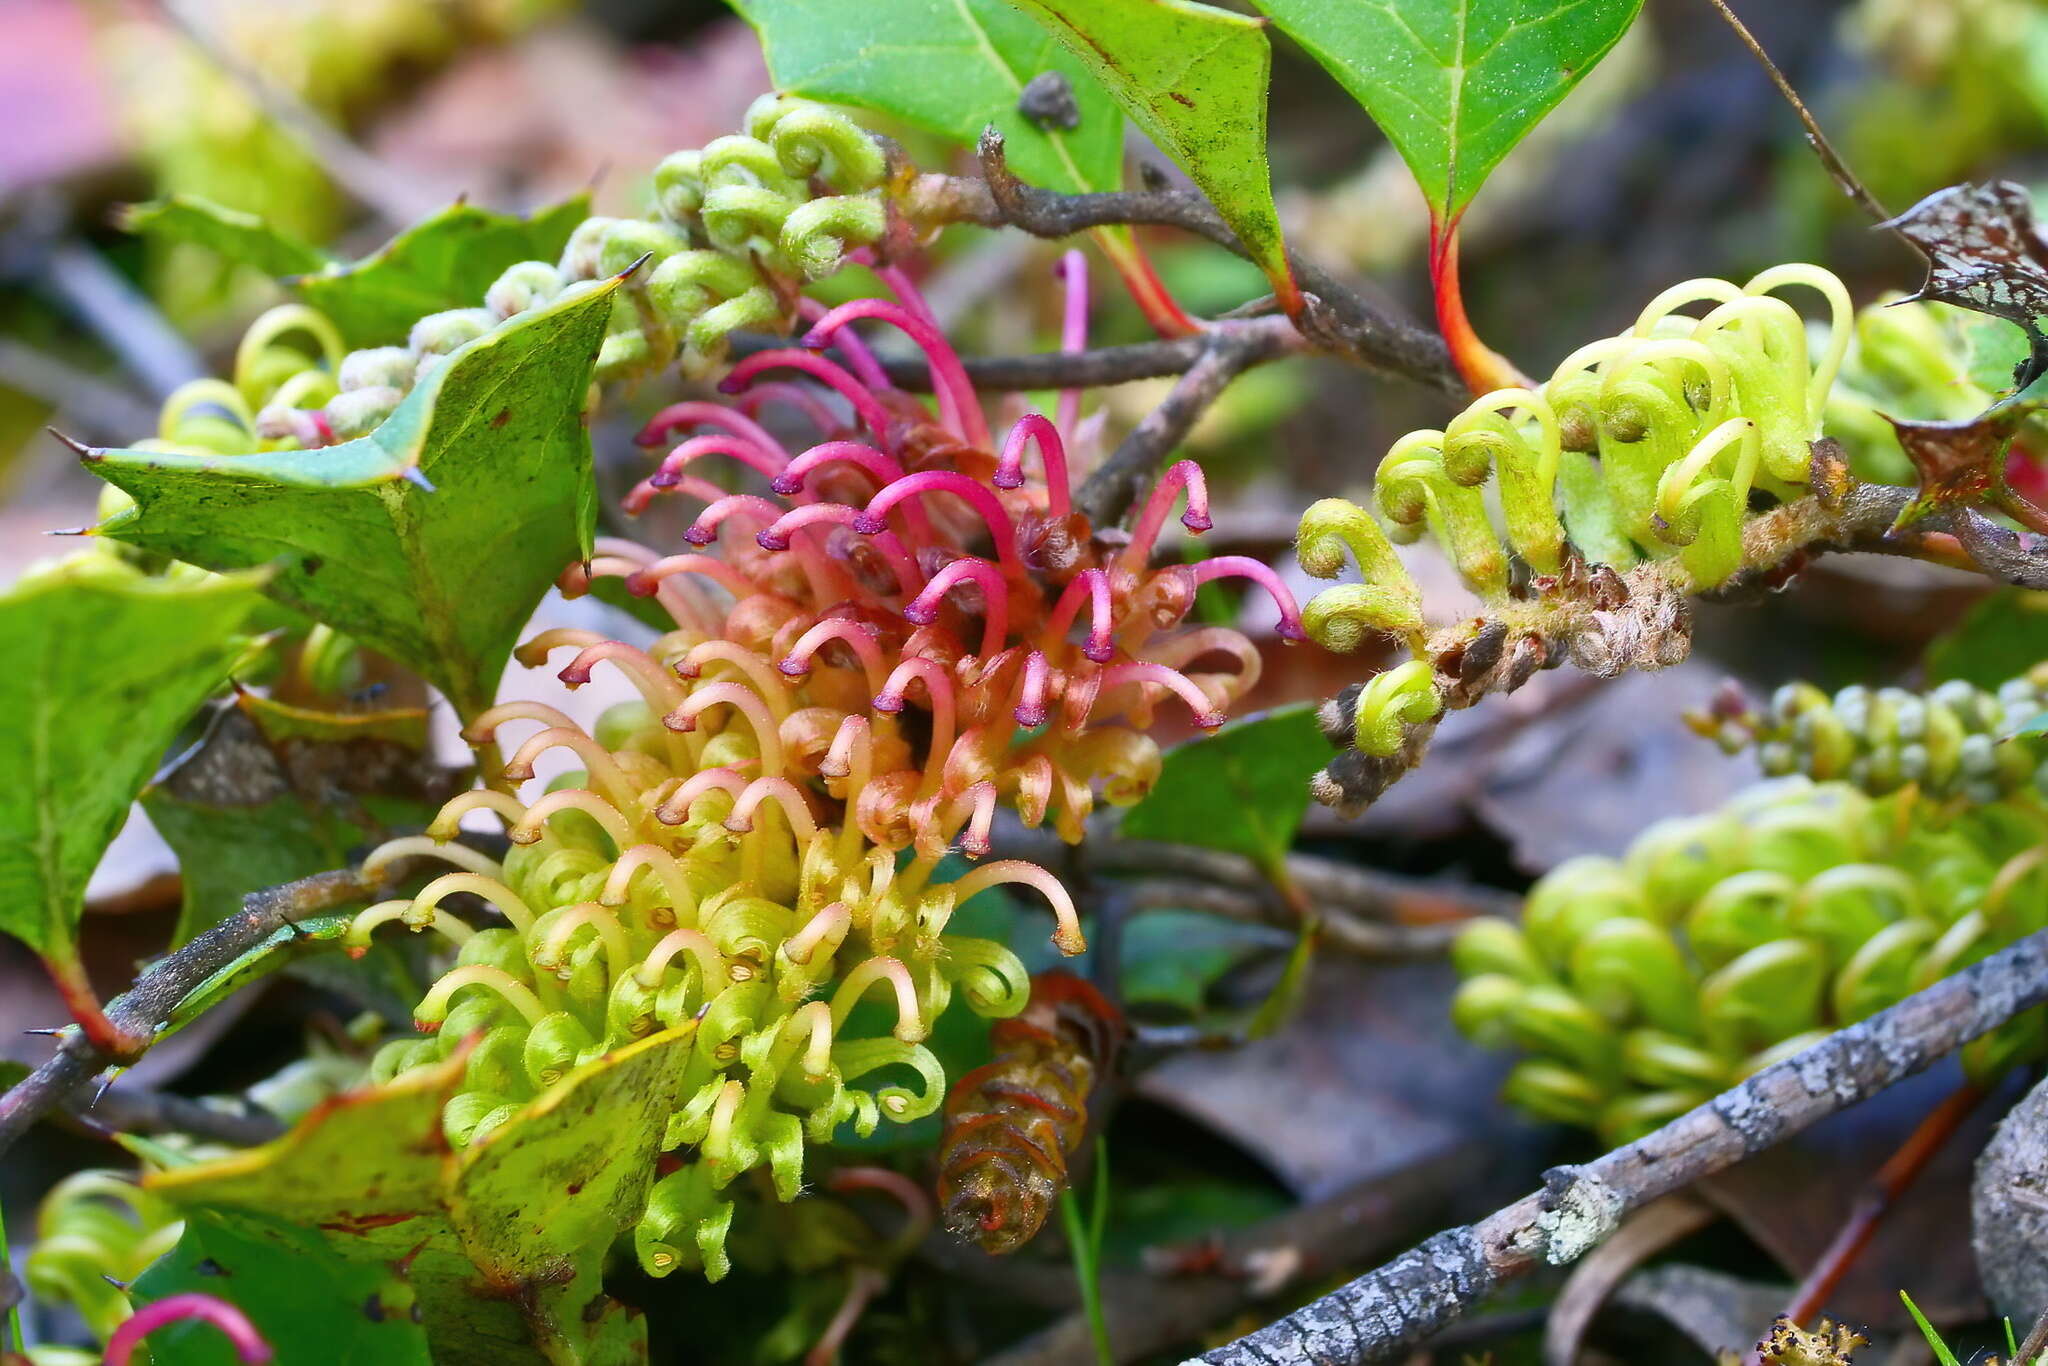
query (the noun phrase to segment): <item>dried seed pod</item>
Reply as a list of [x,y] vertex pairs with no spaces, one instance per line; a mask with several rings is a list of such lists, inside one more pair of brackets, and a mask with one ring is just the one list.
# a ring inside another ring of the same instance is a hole
[[1012,1252],[1035,1236],[1067,1181],[1067,1159],[1078,1147],[1087,1128],[1089,1097],[1113,1065],[1126,1030],[1120,1012],[1084,981],[1061,971],[1033,977],[1031,1002],[1019,1016],[999,1023],[991,1034],[995,1060],[959,1079],[946,1102],[946,1126],[939,1153],[938,1199],[947,1228],[996,1255]]

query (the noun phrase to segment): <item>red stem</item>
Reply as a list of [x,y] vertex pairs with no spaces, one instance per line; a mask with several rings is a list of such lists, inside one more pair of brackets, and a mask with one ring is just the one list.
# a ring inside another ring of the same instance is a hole
[[1455,216],[1444,226],[1432,215],[1429,260],[1438,326],[1461,376],[1476,396],[1507,386],[1529,386],[1531,382],[1508,360],[1486,346],[1473,329],[1464,307],[1458,268],[1458,220]]
[[1831,1244],[1814,1263],[1784,1312],[1795,1324],[1806,1325],[1817,1316],[1841,1280],[1866,1247],[1886,1213],[1960,1127],[1986,1093],[1982,1087],[1966,1081],[1934,1108],[1876,1173],[1860,1196]]
[[87,1041],[98,1051],[118,1061],[128,1061],[139,1049],[106,1016],[103,1007],[80,962],[74,958],[68,961],[45,959],[46,965],[69,1014],[78,1025]]
[[1095,228],[1092,235],[1147,321],[1163,339],[1192,337],[1201,331],[1201,325],[1184,311],[1160,280],[1128,226]]

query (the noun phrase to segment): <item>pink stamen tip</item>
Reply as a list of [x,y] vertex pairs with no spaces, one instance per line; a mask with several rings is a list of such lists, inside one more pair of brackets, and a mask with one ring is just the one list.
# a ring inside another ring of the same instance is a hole
[[793,678],[804,677],[810,672],[810,663],[808,659],[800,660],[792,656],[779,661],[777,667],[785,675]]
[[886,530],[886,519],[863,510],[852,519],[851,526],[859,534],[873,536]]
[[989,444],[986,422],[967,374],[951,344],[931,322],[907,307],[877,299],[857,299],[834,308],[816,323],[802,341],[807,349],[824,345],[838,331],[856,319],[869,318],[897,327],[925,354],[942,420],[958,435],[977,447],[986,448]]
[[1017,488],[1023,485],[1022,457],[1025,446],[1036,441],[1045,467],[1048,496],[1048,513],[1063,520],[1071,510],[1068,473],[1063,441],[1056,426],[1042,415],[1033,413],[1025,416],[1012,428],[1007,438],[992,482],[1002,488]]
[[797,348],[782,348],[757,353],[740,361],[719,385],[721,391],[729,394],[738,393],[758,374],[771,369],[794,369],[818,381],[849,403],[862,424],[867,426],[879,442],[887,445],[892,423],[887,409],[867,386],[841,366],[813,351]]
[[892,715],[901,712],[905,704],[905,695],[901,692],[884,692],[876,694],[871,703],[877,711]]
[[581,665],[579,661],[566,666],[558,672],[557,678],[571,691],[591,682],[592,670],[586,665]]
[[1177,497],[1184,491],[1188,502],[1182,518],[1183,526],[1198,534],[1211,528],[1205,478],[1199,465],[1191,460],[1180,460],[1170,467],[1153,488],[1133,529],[1131,539],[1121,558],[1124,565],[1134,569],[1143,566],[1150,557],[1166,517]]
[[771,527],[756,534],[756,542],[762,549],[774,552],[789,550],[791,543],[790,539],[787,535],[778,536]]
[[852,464],[868,473],[879,485],[884,486],[903,477],[904,471],[898,462],[876,447],[849,440],[819,442],[793,459],[775,482],[775,491],[786,496],[800,492],[809,475],[826,464],[840,462]]
[[172,1323],[197,1319],[213,1325],[230,1341],[238,1360],[248,1366],[261,1366],[274,1360],[275,1352],[243,1312],[226,1301],[210,1294],[190,1292],[172,1295],[141,1308],[116,1328],[108,1341],[105,1356],[106,1366],[128,1366],[138,1345],[150,1335]]
[[801,493],[803,486],[802,477],[792,477],[786,471],[770,480],[770,486],[773,492],[781,496],[788,497]]
[[938,613],[936,602],[929,603],[922,597],[903,607],[902,615],[913,624],[922,625],[930,625],[936,620]]
[[699,523],[694,523],[683,532],[684,540],[693,545],[706,547],[716,540],[715,528],[706,527]]
[[1276,632],[1283,639],[1297,641],[1305,638],[1298,606],[1291,591],[1275,570],[1260,560],[1248,556],[1224,555],[1202,560],[1191,567],[1192,582],[1196,587],[1221,577],[1240,577],[1250,580],[1268,593],[1277,608],[1280,619]]
[[908,475],[893,482],[876,494],[853,525],[856,531],[866,535],[876,534],[882,529],[887,512],[906,499],[939,492],[950,492],[964,499],[984,521],[995,544],[998,559],[1007,567],[1020,571],[1015,528],[1008,513],[991,490],[961,472],[944,470],[928,470]]
[[697,400],[689,400],[670,405],[659,412],[645,425],[636,438],[636,444],[646,447],[658,446],[686,427],[706,426],[724,430],[733,436],[752,443],[767,451],[782,454],[782,447],[766,429],[726,405]]
[[1019,723],[1029,729],[1044,725],[1048,716],[1046,698],[1049,682],[1049,664],[1043,653],[1033,650],[1026,658],[1020,690],[1020,699],[1012,714]]
[[658,591],[660,581],[648,575],[644,570],[631,573],[624,577],[623,584],[627,592],[632,596],[644,598],[654,596]]
[[1021,469],[1012,469],[1005,467],[1000,467],[991,477],[991,481],[996,487],[1007,490],[1021,488],[1025,482]]

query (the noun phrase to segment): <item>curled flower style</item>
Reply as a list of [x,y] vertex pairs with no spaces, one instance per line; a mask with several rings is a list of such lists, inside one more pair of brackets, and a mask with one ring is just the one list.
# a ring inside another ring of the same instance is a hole
[[1803,773],[1817,780],[1840,779],[1878,796],[1912,785],[1929,797],[1982,804],[1996,802],[2021,791],[2048,796],[2048,757],[2039,734],[2018,732],[2048,712],[2048,666],[2039,666],[1991,691],[1954,679],[1922,694],[1895,687],[1848,686],[1831,697],[1807,682],[1784,685],[1759,709],[1733,688],[1718,698],[1709,710],[1686,718],[1694,729],[1732,754],[1753,746],[1767,776]]
[[[1154,569],[1153,547],[1174,505],[1191,531],[1210,524],[1201,471],[1186,461],[1166,472],[1126,543],[1100,539],[1072,509],[1066,431],[1036,414],[997,444],[959,362],[907,280],[887,271],[899,302],[867,301],[820,313],[802,348],[753,356],[725,382],[734,406],[690,401],[658,413],[642,435],[663,458],[628,503],[695,495],[703,504],[678,555],[612,539],[561,579],[573,596],[607,575],[667,608],[673,628],[642,648],[573,628],[543,631],[515,653],[529,667],[553,661],[572,690],[612,669],[636,692],[587,732],[555,707],[513,701],[480,714],[463,736],[508,753],[500,777],[520,791],[463,793],[428,828],[370,854],[371,863],[438,850],[452,866],[409,898],[364,910],[348,942],[359,948],[394,924],[437,934],[455,959],[415,1009],[424,1037],[387,1044],[372,1070],[381,1079],[440,1060],[473,1035],[464,1086],[442,1118],[451,1143],[473,1144],[581,1063],[662,1029],[694,1031],[682,1102],[667,1124],[676,1165],[655,1184],[634,1239],[644,1269],[724,1275],[733,1180],[760,1167],[783,1201],[803,1187],[805,1146],[933,1114],[946,1094],[945,1072],[923,1041],[956,993],[981,1016],[1014,1017],[1031,996],[1022,963],[1003,945],[947,932],[957,906],[989,887],[1008,884],[1052,910],[1054,945],[1072,955],[1085,946],[1076,906],[1051,872],[1020,860],[991,860],[948,882],[936,877],[949,851],[981,859],[999,807],[1077,840],[1096,799],[1132,803],[1157,779],[1161,755],[1145,731],[1164,706],[1213,727],[1258,678],[1259,652],[1234,630],[1182,625],[1203,579],[1240,575],[1277,600],[1288,636],[1302,633],[1293,598],[1267,567],[1238,557]],[[941,396],[935,415],[864,365],[846,327],[859,318],[898,328],[925,353]],[[819,423],[812,445],[786,449],[742,411],[760,385]],[[511,846],[501,864],[451,842],[462,819],[486,811],[503,823]],[[768,492],[727,493],[681,473],[713,460]],[[446,908],[456,892],[480,898],[504,923],[475,929]],[[537,761],[554,749],[572,756],[577,772],[533,793]]]
[[[2048,925],[2048,811],[2031,792],[1965,810],[1939,828],[1922,817],[1929,800],[1909,788],[1875,800],[1853,785],[1794,777],[1759,785],[1714,814],[1663,821],[1645,831],[1621,859],[1581,856],[1558,866],[1531,890],[1520,925],[1490,918],[1469,925],[1453,949],[1463,983],[1453,1003],[1454,1020],[1472,1039],[1526,1053],[1506,1082],[1506,1098],[1532,1116],[1594,1128],[1609,1145],[1629,1142],[1829,1032],[1856,1022]],[[1966,1047],[1964,1065],[1981,1078],[2043,1050],[2048,1028],[2031,1013]]]
[[[1380,635],[1396,639],[1414,659],[1325,707],[1324,730],[1346,751],[1313,785],[1319,801],[1360,810],[1414,763],[1441,713],[1518,686],[1537,670],[1569,660],[1598,676],[1676,662],[1690,648],[1688,593],[1720,587],[1744,568],[1754,498],[1788,499],[1807,491],[1824,407],[1853,330],[1850,300],[1839,280],[1816,266],[1785,264],[1741,284],[1711,278],[1686,281],[1652,299],[1629,332],[1579,348],[1541,386],[1498,389],[1479,397],[1440,430],[1414,431],[1395,443],[1378,466],[1372,512],[1340,499],[1323,499],[1305,512],[1299,531],[1299,564],[1312,576],[1335,579],[1353,559],[1364,581],[1324,590],[1302,613],[1308,635],[1332,651],[1355,652]],[[1430,630],[1417,587],[1393,548],[1427,533],[1488,608],[1486,617]],[[1820,294],[1830,314],[1829,338],[1816,358],[1802,316],[1779,295],[1795,288]]]

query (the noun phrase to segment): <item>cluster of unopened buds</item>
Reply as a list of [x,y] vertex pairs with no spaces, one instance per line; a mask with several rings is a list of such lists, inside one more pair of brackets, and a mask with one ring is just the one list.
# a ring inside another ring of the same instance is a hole
[[590,217],[574,230],[558,261],[525,261],[507,268],[478,305],[419,318],[405,343],[348,351],[333,323],[313,308],[290,303],[271,310],[250,326],[237,353],[233,382],[207,378],[182,386],[163,407],[157,437],[136,446],[230,454],[266,449],[321,447],[367,434],[389,416],[408,392],[460,347],[535,309],[565,300],[639,265],[616,301],[595,370],[601,383],[629,378],[679,363],[685,374],[704,375],[724,362],[731,333],[745,329],[783,334],[813,304],[798,293],[806,282],[832,273],[884,232],[888,215],[880,192],[887,161],[877,141],[844,115],[804,101],[769,94],[753,103],[743,133],[667,157],[653,173],[654,211],[645,219]]
[[[1964,810],[1939,827],[1924,818],[1929,802],[1911,789],[1874,799],[1855,786],[1794,777],[1761,784],[1714,814],[1663,821],[1644,831],[1621,860],[1587,855],[1561,864],[1531,889],[1520,926],[1490,918],[1467,927],[1453,953],[1464,981],[1452,1007],[1459,1027],[1477,1041],[1530,1054],[1511,1072],[1505,1095],[1532,1116],[1595,1128],[1608,1144],[1627,1143],[1751,1074],[2048,925],[2048,810],[2028,794]],[[1982,1077],[2040,1049],[2044,1024],[2031,1013],[1968,1046],[1964,1064]]]
[[[1210,526],[1201,470],[1183,461],[1162,475],[1121,544],[1098,538],[1073,506],[1066,455],[1080,396],[1064,396],[1057,420],[1028,414],[996,444],[963,368],[909,283],[891,271],[899,300],[863,299],[823,313],[799,347],[750,355],[723,382],[731,402],[677,402],[647,424],[644,443],[669,449],[626,502],[632,512],[671,492],[703,500],[680,554],[609,539],[561,581],[572,596],[608,575],[666,608],[674,627],[644,649],[579,629],[544,630],[516,653],[529,666],[558,658],[571,689],[615,668],[638,693],[587,731],[555,707],[512,701],[473,718],[465,737],[510,749],[501,777],[517,789],[548,750],[568,750],[581,771],[544,793],[472,790],[446,805],[426,834],[382,845],[365,871],[409,855],[439,856],[455,866],[410,897],[370,907],[354,923],[356,945],[392,921],[447,937],[456,959],[415,1011],[433,1037],[388,1044],[372,1071],[380,1079],[443,1059],[461,1039],[480,1034],[443,1124],[451,1142],[473,1143],[574,1067],[661,1028],[694,1028],[690,1068],[666,1137],[680,1164],[658,1182],[635,1236],[643,1266],[657,1276],[688,1264],[721,1275],[733,1206],[721,1192],[741,1173],[764,1164],[784,1201],[802,1186],[804,1145],[936,1111],[946,1079],[922,1040],[955,993],[984,1016],[1015,1015],[1029,996],[1025,969],[1002,944],[945,933],[956,906],[988,886],[1021,883],[1050,902],[1062,952],[1084,947],[1074,903],[1050,872],[1019,860],[990,860],[954,881],[933,880],[947,852],[985,856],[998,807],[1077,840],[1096,797],[1132,802],[1157,778],[1161,755],[1143,729],[1169,704],[1213,728],[1259,676],[1258,650],[1235,630],[1181,625],[1203,581],[1242,575],[1273,593],[1289,634],[1300,635],[1294,601],[1266,565],[1232,556],[1155,569],[1155,542],[1177,506],[1190,532]],[[927,358],[939,415],[891,385],[848,325],[864,318],[900,329]],[[454,841],[462,819],[480,810],[502,819],[513,848],[501,863]],[[813,423],[818,440],[793,451],[751,416],[769,402]],[[875,991],[894,1002],[895,1028],[881,1037],[848,1037],[849,1013]],[[1086,279],[1077,254],[1065,261],[1071,346],[1083,345]],[[477,930],[443,906],[457,892],[481,897],[508,923]],[[729,462],[770,492],[729,494],[703,476],[706,461]],[[905,1067],[922,1083],[860,1087],[875,1072]]]
[[[1652,299],[1628,333],[1581,347],[1540,386],[1503,388],[1479,397],[1442,429],[1411,432],[1390,449],[1377,469],[1374,513],[1342,499],[1321,500],[1301,520],[1297,555],[1309,575],[1333,579],[1355,560],[1364,581],[1324,590],[1303,611],[1309,636],[1333,651],[1354,653],[1382,634],[1404,645],[1413,658],[1346,693],[1324,712],[1325,731],[1348,751],[1316,780],[1318,799],[1347,809],[1365,806],[1412,762],[1440,715],[1567,660],[1597,675],[1674,663],[1690,649],[1688,593],[1719,587],[1744,568],[1744,532],[1755,492],[1790,499],[1807,485],[1822,412],[1850,335],[1852,306],[1840,281],[1817,266],[1785,264],[1740,285],[1716,278],[1686,281]],[[1428,532],[1486,607],[1486,616],[1431,630],[1417,586],[1393,548]],[[1794,287],[1819,292],[1832,315],[1829,341],[1817,361],[1810,355],[1806,320],[1778,294]],[[1497,484],[1498,527],[1485,484]],[[1706,305],[1697,319],[1680,310]]]
[[1803,681],[1781,686],[1762,708],[1755,707],[1735,688],[1721,694],[1708,710],[1686,718],[1694,729],[1732,754],[1754,746],[1763,771],[1772,777],[1801,773],[1818,780],[1841,779],[1877,796],[1911,785],[1928,797],[1988,804],[2023,791],[2048,797],[2048,756],[2040,735],[2020,730],[2048,713],[2048,666],[2039,666],[1991,691],[1957,679],[1922,694],[1895,687],[1848,686],[1832,696]]

